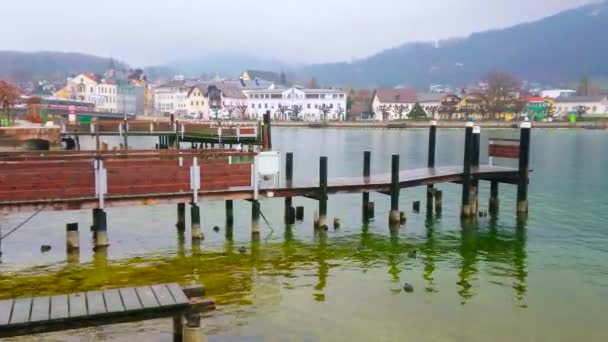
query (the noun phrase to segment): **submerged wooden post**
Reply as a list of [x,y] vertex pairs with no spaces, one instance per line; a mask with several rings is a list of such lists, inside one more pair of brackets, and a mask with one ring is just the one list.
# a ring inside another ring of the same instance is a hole
[[260,204],[258,200],[253,200],[252,203],[252,215],[251,230],[252,240],[255,241],[259,241],[260,237],[260,228],[259,224],[260,214]]
[[473,122],[466,122],[465,136],[464,153],[463,168],[462,191],[461,216],[464,217],[469,217],[471,214],[470,196],[471,186],[471,171],[472,149]]
[[[293,153],[289,151],[286,155],[286,187],[293,187]],[[295,224],[295,215],[292,215],[292,197],[285,197],[284,219],[286,224]]]
[[[474,168],[478,168],[480,163],[480,126],[473,126],[472,145],[472,149],[471,166]],[[478,193],[479,179],[476,174],[472,179],[471,193],[470,197],[471,213],[472,216],[476,216],[478,211]]]
[[400,187],[399,178],[399,155],[395,154],[392,155],[391,172],[391,185],[390,189],[391,203],[391,210],[389,216],[389,223],[392,225],[396,225],[400,223],[399,200]]
[[327,212],[327,200],[328,198],[327,193],[328,189],[327,174],[327,164],[328,160],[326,156],[320,157],[319,190],[319,214],[318,227],[319,229],[328,230],[328,227],[326,222]]
[[296,207],[296,220],[299,221],[303,221],[304,217],[304,208],[303,206],[300,206]]
[[198,241],[204,239],[204,235],[201,228],[200,210],[199,206],[193,203],[191,206],[191,237],[193,241]]
[[68,253],[76,252],[78,251],[80,246],[79,239],[78,223],[68,223],[66,226],[66,248]]
[[177,206],[177,221],[176,226],[178,230],[182,232],[185,231],[186,224],[186,220],[185,215],[186,207],[185,203],[178,203]]
[[[371,151],[364,151],[363,169],[363,173],[364,183],[368,183],[370,179],[371,165]],[[362,192],[362,218],[363,224],[367,224],[370,220],[369,213],[369,192]]]
[[490,194],[489,205],[489,209],[490,213],[495,213],[498,211],[499,205],[499,185],[498,181],[492,179],[491,183]]
[[520,126],[520,140],[519,163],[519,180],[517,188],[517,213],[528,213],[528,198],[529,166],[530,143],[531,131],[531,122],[522,122]]
[[186,323],[184,327],[183,338],[183,342],[194,342],[207,341],[202,331],[201,326],[201,314],[197,312],[189,312],[186,316]]
[[126,119],[124,119],[122,124],[123,126],[123,141],[124,149],[127,150],[128,150],[128,124]]
[[233,211],[233,200],[227,200],[225,201],[226,219],[226,226],[228,227],[232,227],[234,222]]
[[173,342],[183,342],[183,336],[184,328],[183,319],[182,315],[177,315],[173,317]]
[[441,191],[435,191],[434,197],[435,199],[435,211],[437,215],[441,215],[442,211],[442,202],[443,192]]
[[[428,152],[428,160],[427,167],[430,169],[435,168],[436,143],[437,121],[433,120],[430,123],[429,133]],[[432,213],[433,209],[434,185],[430,183],[427,187],[427,213]]]

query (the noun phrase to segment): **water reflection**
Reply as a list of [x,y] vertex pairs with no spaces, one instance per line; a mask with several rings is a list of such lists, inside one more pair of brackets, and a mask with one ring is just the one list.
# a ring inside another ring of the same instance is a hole
[[[430,215],[425,222],[425,234],[418,238],[410,238],[405,231],[391,231],[389,235],[365,225],[359,235],[343,236],[314,235],[312,242],[299,241],[295,238],[291,227],[286,227],[282,241],[265,243],[255,242],[237,248],[232,240],[227,240],[220,248],[204,247],[194,242],[188,254],[183,234],[178,235],[176,251],[141,256],[125,260],[108,260],[107,250],[96,253],[92,262],[81,264],[66,264],[22,270],[18,273],[0,275],[0,298],[35,294],[40,295],[167,282],[179,282],[183,284],[194,282],[205,284],[210,296],[215,297],[219,304],[251,304],[255,283],[266,277],[276,277],[286,290],[306,288],[302,284],[310,275],[316,279],[310,284],[313,301],[326,301],[327,289],[331,286],[330,275],[343,270],[357,270],[363,272],[386,267],[388,276],[383,280],[390,284],[400,283],[402,271],[419,272],[425,283],[425,293],[453,290],[458,294],[463,304],[473,300],[479,287],[496,285],[514,289],[517,304],[524,307],[527,284],[526,220],[518,220],[516,227],[500,227],[496,216],[476,221],[463,221],[459,230],[441,230],[439,219]],[[452,284],[438,283],[436,273],[456,268],[456,278]],[[479,273],[482,268],[489,278],[487,283],[480,283]],[[373,279],[381,286],[383,279]]]

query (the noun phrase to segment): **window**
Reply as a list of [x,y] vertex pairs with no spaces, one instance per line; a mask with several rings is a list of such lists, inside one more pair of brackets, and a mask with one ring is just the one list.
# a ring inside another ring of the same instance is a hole
[[199,101],[196,101],[196,105],[198,106],[199,105]]
[[595,113],[597,110],[597,106],[593,106],[592,109],[593,112]]
[[90,92],[93,93],[94,92],[93,87],[90,87]]
[[255,104],[252,104],[252,109],[255,109]]
[[195,105],[194,104],[194,101],[191,101],[191,106]]
[[317,109],[319,108],[318,104],[315,104],[314,108],[315,106],[315,109]]
[[329,108],[333,108],[333,104],[331,104],[330,103]]
[[259,110],[260,109],[262,108],[262,104],[260,102],[258,105]]
[[337,94],[333,94],[332,98],[335,99],[339,98],[338,97],[338,95]]
[[309,102],[307,105],[307,109],[311,109],[311,105]]
[[265,103],[264,106],[265,109],[269,108],[268,107],[268,103]]
[[344,99],[345,94],[344,96],[344,94],[339,94],[339,98],[342,99]]

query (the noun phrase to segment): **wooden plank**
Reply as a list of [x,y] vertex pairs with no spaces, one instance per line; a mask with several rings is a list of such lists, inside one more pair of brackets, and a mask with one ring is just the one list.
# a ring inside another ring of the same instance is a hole
[[50,315],[51,320],[69,318],[69,314],[68,295],[58,295],[56,296],[52,296],[50,300],[51,304]]
[[0,325],[6,325],[9,323],[13,305],[14,300],[13,299],[9,299],[7,300],[1,300],[0,303]]
[[102,292],[100,291],[92,291],[86,293],[87,307],[88,311],[88,315],[93,315],[106,313],[106,310]]
[[30,313],[31,308],[32,298],[19,298],[15,300],[11,317],[10,324],[14,324],[25,323],[29,321]]
[[154,293],[150,287],[151,286],[141,286],[143,287],[139,287],[135,288],[137,294],[143,307],[146,308],[152,308],[160,306],[154,295]]
[[173,297],[175,301],[176,304],[186,304],[188,303],[188,299],[179,285],[175,283],[171,283],[166,285],[169,291]]
[[158,284],[160,285],[155,285],[151,286],[153,292],[161,307],[162,306],[166,306],[175,305],[175,301],[172,296],[170,292],[167,288],[165,284]]
[[49,319],[50,309],[50,297],[34,297],[33,300],[30,318],[30,322],[45,321]]
[[118,290],[121,296],[126,311],[138,310],[142,308],[142,306],[134,288],[123,288]]
[[85,293],[75,293],[73,294],[69,294],[68,298],[69,308],[69,317],[76,317],[83,316],[87,315],[86,301],[86,297]]
[[110,313],[117,312],[121,312],[125,310],[121,298],[119,291],[116,288],[111,290],[104,290],[103,295],[105,300],[107,312]]

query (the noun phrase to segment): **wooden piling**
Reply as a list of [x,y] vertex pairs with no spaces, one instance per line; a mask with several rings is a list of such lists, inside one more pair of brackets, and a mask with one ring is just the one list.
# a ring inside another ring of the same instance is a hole
[[68,253],[70,253],[78,251],[80,246],[79,239],[78,223],[68,223],[66,226],[66,249]]
[[494,180],[491,183],[490,191],[489,208],[490,213],[494,214],[498,211],[499,207],[499,182]]
[[173,317],[173,342],[183,342],[183,330],[184,328],[183,319],[182,315],[178,315]]
[[269,110],[265,112],[264,119],[264,123],[266,138],[267,142],[266,149],[268,151],[272,150],[272,139],[271,118],[271,114]]
[[110,246],[109,245],[107,234],[107,217],[106,212],[102,209],[96,208],[98,209],[93,209],[94,213],[93,212],[94,218],[94,224],[93,228],[94,232],[94,249]]
[[333,225],[334,229],[339,229],[341,226],[341,222],[340,218],[334,218],[334,220]]
[[[430,122],[429,133],[428,149],[427,168],[434,168],[435,166],[436,145],[436,141],[437,121],[433,120]],[[432,213],[433,209],[433,205],[434,185],[430,183],[427,187],[426,198],[427,202],[427,213]]]
[[253,199],[252,204],[252,215],[251,230],[252,240],[255,241],[259,241],[260,237],[260,228],[259,224],[260,214],[260,205],[259,201]]
[[471,186],[471,166],[472,158],[473,122],[466,122],[465,137],[464,151],[463,166],[462,194],[461,215],[463,217],[469,217],[471,214],[470,196]]
[[434,195],[435,201],[435,211],[437,215],[441,215],[442,211],[442,202],[443,192],[438,190],[436,190]]
[[296,207],[296,220],[299,221],[303,221],[304,217],[304,208],[303,206],[300,206]]
[[375,203],[373,202],[369,202],[368,205],[368,220],[374,220],[375,218]]
[[232,227],[234,223],[233,208],[233,200],[227,200],[225,201],[226,219],[226,226],[228,227]]
[[[286,186],[290,188],[293,184],[293,153],[289,151],[286,155]],[[295,217],[291,218],[291,212],[293,203],[292,202],[292,197],[285,197],[284,218],[286,224],[295,224]]]
[[327,201],[328,197],[327,192],[328,192],[327,185],[328,187],[327,178],[327,164],[328,160],[326,156],[320,157],[319,186],[319,218],[318,225],[319,229],[327,230],[328,228],[326,221],[327,211]]
[[519,180],[517,188],[517,213],[528,213],[528,193],[529,171],[530,138],[531,136],[531,122],[522,122],[520,126],[520,145],[518,175],[519,173]]
[[185,203],[178,203],[177,206],[177,221],[176,226],[178,230],[182,232],[185,231],[186,225],[186,217],[185,210],[186,212],[186,207]]
[[399,176],[399,155],[396,154],[392,155],[391,170],[391,185],[390,189],[391,205],[391,210],[389,216],[389,224],[394,225],[399,224],[400,220],[399,205],[399,195],[400,191]]
[[123,126],[123,145],[125,150],[128,150],[128,124],[126,119],[124,119],[122,124]]
[[202,240],[204,239],[204,235],[201,228],[200,209],[200,208],[197,204],[192,204],[191,207],[191,237],[193,241],[197,241]]
[[[474,168],[478,168],[480,163],[480,126],[473,126],[472,145],[472,149],[471,166]],[[478,195],[479,179],[476,175],[472,177],[471,190],[470,202],[471,208],[471,216],[476,216],[478,211]]]
[[[370,179],[371,167],[371,151],[364,151],[363,168],[363,178],[365,183],[368,183]],[[370,219],[369,214],[369,192],[362,192],[362,218],[363,224],[368,224]]]
[[202,331],[201,326],[201,314],[197,312],[189,312],[186,316],[186,323],[184,327],[183,334],[183,342],[196,342],[207,341]]

